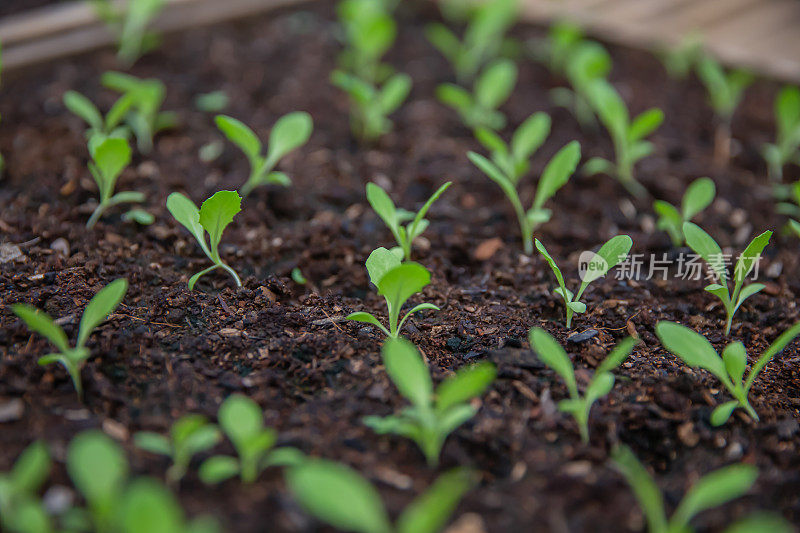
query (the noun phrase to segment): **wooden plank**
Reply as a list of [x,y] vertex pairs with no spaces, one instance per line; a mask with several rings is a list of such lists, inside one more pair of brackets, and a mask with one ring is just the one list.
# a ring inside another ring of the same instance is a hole
[[[246,16],[288,5],[299,4],[306,0],[179,0],[171,5],[155,22],[153,26],[156,31],[170,32]],[[63,33],[26,42],[3,50],[3,69],[9,70],[32,64],[86,52],[115,42],[115,38],[101,23]]]

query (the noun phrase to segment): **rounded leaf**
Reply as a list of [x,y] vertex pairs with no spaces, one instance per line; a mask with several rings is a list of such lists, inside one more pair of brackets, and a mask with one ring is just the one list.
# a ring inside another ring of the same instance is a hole
[[75,486],[85,497],[89,502],[100,501],[111,498],[121,490],[128,476],[128,464],[124,452],[120,446],[100,430],[89,430],[81,433],[73,439],[69,446],[67,454],[67,471]]
[[143,477],[135,480],[129,485],[120,503],[121,524],[123,533],[174,533],[182,530],[184,521],[183,512],[174,495],[162,484],[155,479]]
[[441,412],[445,411],[451,407],[465,402],[480,395],[489,387],[496,377],[497,373],[495,365],[487,361],[485,361],[461,369],[453,376],[442,382],[436,390],[436,409]]
[[121,278],[112,282],[98,292],[92,299],[87,306],[81,319],[79,330],[78,347],[84,346],[91,332],[111,314],[117,307],[127,292],[128,284],[126,278]]
[[224,115],[216,115],[215,122],[218,128],[227,138],[241,149],[249,159],[251,163],[259,157],[262,146],[260,141],[253,131],[242,122],[232,117]]
[[306,112],[297,111],[286,114],[277,120],[270,133],[268,152],[268,159],[274,164],[291,151],[305,144],[310,137],[313,130],[313,121],[311,115]]
[[318,519],[340,530],[361,533],[389,533],[392,529],[387,515],[379,495],[373,486],[358,473],[346,466],[326,460],[310,460],[298,466],[289,469],[286,476],[288,487],[303,508]]
[[258,404],[249,398],[239,394],[235,394],[228,397],[221,405],[218,413],[219,425],[234,444],[238,448],[248,440],[253,438],[261,432],[264,428],[262,411]]
[[389,338],[384,344],[382,350],[382,358],[388,374],[402,395],[415,405],[420,406],[429,406],[432,400],[433,386],[429,371],[414,344],[403,338]]

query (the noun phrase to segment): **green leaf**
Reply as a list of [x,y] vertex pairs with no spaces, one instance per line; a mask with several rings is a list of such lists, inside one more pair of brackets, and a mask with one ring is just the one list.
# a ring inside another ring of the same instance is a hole
[[232,221],[235,215],[241,211],[241,198],[237,191],[227,191],[223,190],[218,192],[203,202],[199,212],[199,224],[208,232],[210,239],[210,246],[213,253],[218,256],[216,252],[223,233],[225,229]]
[[690,222],[684,222],[683,229],[687,244],[694,252],[701,256],[704,261],[715,271],[721,283],[724,287],[727,283],[727,274],[721,249],[714,239],[707,233],[698,226]]
[[731,400],[716,407],[712,413],[710,419],[712,425],[717,427],[725,424],[739,404],[739,400]]
[[746,464],[737,464],[721,468],[703,477],[690,489],[677,508],[670,522],[671,526],[678,528],[687,526],[692,517],[705,510],[713,508],[744,495],[750,488],[758,476],[758,471],[755,466]]
[[444,104],[461,111],[467,110],[473,106],[473,101],[472,96],[466,89],[453,84],[448,83],[438,85],[436,91],[436,96],[438,100]]
[[139,448],[151,453],[168,456],[171,456],[173,452],[172,447],[168,438],[158,433],[146,431],[139,431],[134,436],[134,444]]
[[[562,291],[567,291],[563,276],[560,270],[556,264],[554,259],[550,255],[542,243],[537,239],[535,239],[535,245],[537,249],[545,259],[550,266],[557,280],[559,287]],[[565,301],[568,301],[572,298],[565,298]]]
[[25,304],[15,304],[11,306],[12,310],[19,318],[23,320],[29,329],[40,334],[46,338],[58,348],[62,352],[66,352],[70,349],[67,337],[62,328],[56,324],[48,314],[32,306]]
[[728,344],[723,351],[723,360],[725,367],[733,382],[737,384],[741,383],[745,371],[747,360],[745,346],[740,342]]
[[456,468],[441,475],[428,490],[414,500],[403,512],[398,519],[396,529],[397,533],[437,533],[442,530],[463,496],[477,481],[477,473],[465,468]]
[[638,141],[648,136],[662,124],[664,119],[664,113],[659,109],[650,109],[637,116],[632,122],[628,130],[628,141],[633,142]]
[[305,144],[309,139],[313,130],[313,121],[310,115],[306,112],[295,111],[287,114],[278,119],[270,132],[268,153],[266,158],[271,162],[275,163],[293,150]]
[[252,130],[242,122],[232,117],[224,115],[216,115],[215,122],[218,128],[227,138],[244,152],[253,167],[257,166],[257,162],[260,158],[262,147],[261,142]]
[[301,505],[312,515],[338,529],[360,533],[389,533],[392,529],[389,520],[378,493],[372,485],[355,471],[343,465],[326,460],[316,459],[289,469],[286,474],[286,480],[290,490]]
[[543,206],[546,201],[550,198],[562,187],[566,184],[569,179],[574,173],[580,160],[581,152],[580,144],[576,141],[572,141],[560,150],[550,161],[545,168],[538,184],[535,197],[534,208],[538,210]]
[[219,425],[238,450],[264,430],[262,409],[254,401],[245,396],[239,394],[235,394],[228,397],[219,408],[218,415]]
[[85,497],[90,504],[114,498],[122,489],[128,475],[128,465],[124,452],[120,446],[99,430],[88,430],[81,433],[72,440],[67,451],[67,471],[75,486]]
[[386,331],[382,324],[372,314],[365,312],[355,312],[348,315],[345,319],[361,322],[368,323],[378,327],[383,330]]
[[734,308],[733,312],[735,312],[744,302],[747,298],[761,291],[766,287],[764,284],[757,283],[753,283],[744,287],[739,294],[739,296]]
[[594,281],[606,275],[607,272],[625,260],[632,246],[632,239],[626,235],[619,235],[612,238],[604,244],[601,247],[590,262],[592,266],[586,269],[582,278],[582,288]]
[[779,93],[775,101],[775,118],[777,126],[779,142],[792,136],[800,125],[800,88],[793,86],[785,86]]
[[137,223],[141,225],[148,225],[153,224],[155,220],[154,216],[150,213],[141,209],[132,209],[123,214],[122,218],[127,221],[132,221]]
[[716,190],[714,182],[710,178],[704,177],[693,181],[687,189],[682,200],[682,216],[684,220],[689,221],[711,204],[716,194]]
[[585,304],[586,303],[574,301],[566,302],[566,306],[575,312],[580,314],[585,313],[587,308]]
[[792,533],[795,531],[794,527],[779,515],[765,512],[756,512],[742,519],[725,529],[725,533]]
[[373,209],[384,222],[392,231],[395,235],[398,230],[398,220],[396,207],[388,194],[379,186],[371,182],[366,185],[366,194],[368,201]]
[[120,138],[110,137],[103,140],[94,150],[92,157],[96,166],[99,171],[102,178],[102,182],[98,184],[103,199],[107,199],[112,194],[116,180],[124,168],[130,163],[132,152],[127,140]]
[[680,358],[690,367],[698,367],[708,370],[723,382],[727,386],[731,386],[724,363],[712,345],[705,337],[685,326],[673,322],[661,321],[656,326],[656,333],[665,348]]
[[585,402],[590,406],[597,400],[609,394],[613,387],[615,380],[614,376],[611,373],[605,372],[596,373],[585,392]]
[[772,231],[768,230],[753,239],[744,251],[740,256],[736,264],[734,272],[734,279],[737,286],[741,284],[753,268],[756,262],[759,258],[763,250],[767,245],[772,235]]
[[437,189],[420,209],[415,216],[409,227],[409,233],[408,238],[412,241],[426,229],[427,223],[424,218],[430,208],[433,204],[450,186],[452,182],[448,181]]
[[112,282],[98,292],[92,299],[87,306],[82,316],[79,328],[78,347],[83,347],[92,331],[101,323],[115,310],[127,292],[128,284],[126,279],[121,278]]
[[239,474],[240,470],[240,466],[239,462],[236,458],[228,456],[212,456],[201,464],[198,474],[202,482],[209,485],[218,484]]
[[489,387],[496,377],[497,373],[495,366],[489,362],[482,362],[461,369],[453,376],[442,382],[436,390],[436,401],[435,406],[438,412],[443,412],[456,405],[460,404],[480,395]]
[[430,283],[431,276],[429,271],[420,264],[412,262],[407,262],[393,268],[382,277],[377,285],[379,294],[385,297],[393,310],[399,310],[408,299]]
[[182,509],[171,492],[159,482],[152,478],[142,477],[132,481],[119,503],[121,527],[125,533],[175,533],[183,530],[184,517]]
[[14,491],[23,494],[32,494],[39,490],[49,476],[51,467],[51,460],[47,445],[43,441],[37,440],[28,446],[17,459],[9,475]]
[[222,111],[224,109],[230,104],[230,99],[227,93],[221,89],[207,93],[200,94],[195,97],[195,106],[201,111],[210,113]]
[[572,364],[566,352],[558,342],[544,330],[535,326],[529,333],[529,340],[531,347],[543,363],[560,375],[565,382],[567,386],[569,393],[572,398],[578,398],[577,386]]
[[459,39],[452,31],[442,24],[438,23],[426,25],[425,32],[425,36],[437,50],[451,62],[453,62],[461,46]]
[[412,84],[411,77],[403,73],[397,73],[384,83],[380,90],[378,98],[380,107],[384,114],[388,114],[393,112],[401,106],[411,92]]
[[474,87],[475,101],[483,108],[492,110],[497,108],[508,99],[512,92],[517,78],[517,67],[512,61],[505,59],[500,59],[487,66],[483,73],[477,79]]
[[167,208],[175,219],[193,234],[206,255],[211,256],[207,246],[203,228],[200,222],[200,211],[192,201],[182,194],[176,192],[170,194],[166,201]]
[[521,124],[514,133],[511,142],[511,152],[516,160],[524,160],[528,159],[539,149],[546,139],[550,132],[551,128],[551,119],[545,112],[537,112],[532,115]]
[[617,91],[606,79],[594,79],[588,86],[588,95],[594,109],[605,126],[613,136],[620,138],[625,137],[628,130],[629,120],[629,115],[627,107]]
[[615,369],[619,367],[630,354],[638,342],[637,340],[632,337],[627,337],[619,342],[609,355],[605,358],[595,371],[595,374],[607,372],[611,372]]
[[63,103],[68,110],[82,119],[92,128],[102,132],[104,124],[102,115],[95,105],[87,98],[83,95],[75,91],[67,91],[63,97]]
[[387,273],[401,264],[401,257],[383,247],[379,247],[370,254],[366,261],[366,266],[370,280],[376,287],[380,287],[381,281]]
[[469,160],[501,188],[509,199],[516,199],[518,196],[515,185],[496,165],[481,155],[470,151],[467,155]]
[[433,386],[429,371],[417,349],[410,341],[402,338],[389,338],[384,344],[382,351],[382,357],[388,374],[402,395],[416,406],[425,407],[431,404],[433,392]]
[[582,173],[587,176],[592,176],[598,174],[603,174],[612,175],[616,172],[615,167],[610,161],[601,157],[592,157],[582,167]]
[[653,478],[629,448],[625,446],[619,446],[612,453],[612,459],[629,484],[635,495],[648,523],[648,531],[653,532],[668,532],[663,497]]

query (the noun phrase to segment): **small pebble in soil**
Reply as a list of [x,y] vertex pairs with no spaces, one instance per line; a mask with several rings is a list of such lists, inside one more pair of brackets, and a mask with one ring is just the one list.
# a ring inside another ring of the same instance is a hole
[[576,344],[584,342],[593,338],[599,334],[598,330],[594,329],[588,329],[581,332],[574,333],[567,338],[567,341]]
[[7,401],[0,402],[0,423],[12,422],[21,419],[24,413],[24,404],[22,400],[18,398],[15,398]]

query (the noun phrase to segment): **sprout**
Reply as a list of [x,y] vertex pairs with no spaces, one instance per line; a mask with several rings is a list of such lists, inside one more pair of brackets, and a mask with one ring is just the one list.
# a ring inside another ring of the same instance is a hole
[[577,293],[573,294],[566,286],[563,276],[559,268],[542,243],[536,238],[535,243],[536,247],[550,266],[557,280],[559,286],[554,292],[563,298],[566,308],[566,327],[570,329],[573,313],[586,313],[586,305],[579,300],[590,283],[606,275],[608,271],[624,261],[633,245],[630,237],[626,235],[618,235],[608,241],[595,253],[590,253],[590,258],[584,262],[583,254],[581,258],[583,271],[581,273],[582,282]]
[[462,497],[477,481],[475,473],[465,468],[456,468],[441,475],[429,489],[415,499],[404,511],[393,526],[376,488],[357,472],[346,466],[327,460],[313,459],[291,468],[286,475],[287,486],[305,510],[320,520],[340,530],[362,533],[437,533],[443,529]]
[[350,119],[351,131],[356,138],[364,142],[373,142],[392,130],[393,122],[387,117],[397,110],[407,98],[411,90],[412,82],[410,76],[402,73],[394,74],[379,86],[337,69],[331,76],[331,83],[348,94],[350,101]]
[[[90,152],[92,160],[89,164],[89,169],[98,187],[100,195],[100,201],[85,226],[91,230],[105,211],[114,206],[125,203],[140,203],[145,201],[145,195],[137,191],[125,191],[114,194],[114,191],[118,177],[130,163],[132,153],[127,141],[123,138],[113,137],[107,137],[93,147],[90,140]],[[152,215],[140,210],[129,211],[129,215],[135,220],[145,223],[152,223]]]
[[37,493],[42,487],[49,475],[52,463],[47,446],[43,441],[35,441],[27,447],[17,459],[11,471],[0,473],[0,525],[5,531],[24,532],[48,532],[53,530],[52,521]]
[[91,356],[86,344],[91,333],[98,326],[117,308],[127,291],[128,283],[123,277],[112,282],[98,292],[90,301],[86,307],[80,322],[77,343],[74,348],[70,346],[65,332],[48,314],[32,306],[24,304],[12,304],[12,311],[27,324],[29,329],[47,338],[59,351],[40,357],[38,362],[41,366],[57,362],[62,364],[67,371],[73,383],[79,397],[82,398],[83,390],[80,373],[84,363]]
[[279,161],[289,153],[303,145],[308,141],[313,130],[313,122],[311,116],[305,112],[291,112],[278,119],[270,132],[266,154],[262,155],[264,150],[261,142],[252,130],[239,120],[225,115],[218,115],[215,120],[217,126],[223,134],[243,152],[247,158],[250,166],[250,176],[240,190],[241,196],[245,199],[256,187],[269,184],[276,184],[288,187],[291,183],[291,179],[283,172],[273,171]]
[[598,400],[608,395],[613,387],[615,380],[612,371],[621,365],[631,352],[637,341],[630,337],[624,338],[597,368],[583,395],[579,393],[574,369],[569,357],[559,343],[543,329],[534,327],[529,331],[529,340],[531,347],[537,354],[544,364],[556,372],[563,379],[567,386],[570,398],[560,401],[558,405],[559,410],[570,414],[575,420],[578,425],[583,443],[589,443],[589,428],[588,423],[591,407]]
[[148,27],[166,5],[166,0],[129,0],[123,9],[111,0],[91,0],[98,15],[111,29],[118,41],[118,57],[125,66],[130,67],[144,54],[158,46],[160,40],[157,35],[148,31]]
[[528,159],[541,145],[549,133],[550,125],[550,117],[543,113],[536,113],[523,123],[514,134],[510,147],[495,133],[486,129],[477,129],[476,135],[483,145],[491,150],[491,161],[473,151],[468,153],[469,159],[502,189],[514,208],[520,227],[524,251],[529,255],[533,253],[533,233],[538,226],[550,220],[552,213],[549,209],[544,208],[544,204],[555,195],[558,190],[565,185],[574,172],[580,159],[580,143],[573,141],[562,148],[549,162],[545,168],[538,183],[532,205],[528,210],[524,208],[517,189],[520,179],[530,166]]
[[680,211],[673,205],[661,200],[656,200],[653,204],[653,209],[658,215],[657,228],[668,233],[674,246],[681,246],[685,240],[683,233],[683,223],[688,222],[712,203],[716,192],[714,181],[707,177],[696,179],[689,185],[682,199]]
[[428,303],[423,303],[416,306],[407,312],[403,319],[399,320],[400,311],[405,302],[412,296],[430,283],[430,272],[420,264],[413,262],[401,263],[401,253],[396,253],[381,247],[372,252],[366,262],[366,266],[370,280],[376,287],[380,295],[384,296],[387,306],[389,318],[389,326],[388,330],[375,316],[367,312],[354,312],[347,316],[348,320],[368,323],[377,327],[389,337],[397,338],[406,320],[413,314],[423,310],[439,310],[438,306]]
[[506,123],[506,116],[497,109],[510,97],[517,79],[517,67],[511,60],[497,60],[486,67],[474,83],[472,93],[455,84],[442,84],[437,88],[436,95],[440,102],[456,110],[466,126],[473,129],[482,127],[497,130],[502,129]]
[[[427,201],[419,211],[415,213],[401,209],[397,209],[388,194],[380,187],[373,183],[368,183],[366,187],[367,198],[373,209],[389,228],[398,243],[398,247],[392,249],[392,253],[399,253],[394,250],[399,250],[406,261],[410,261],[413,241],[427,229],[429,222],[424,218],[431,206],[452,183],[448,181],[438,189]],[[402,223],[408,220],[412,221],[404,227]]]
[[731,343],[724,349],[722,358],[704,336],[686,327],[672,322],[658,322],[656,329],[657,335],[665,347],[684,361],[688,366],[703,368],[717,377],[735,399],[718,406],[711,415],[711,422],[715,427],[724,424],[736,408],[743,408],[754,420],[758,421],[759,417],[748,401],[749,393],[755,379],[772,358],[782,350],[800,334],[800,322],[782,334],[765,350],[752,367],[747,379],[743,381],[747,363],[745,346],[740,342]]
[[384,417],[370,416],[364,418],[364,423],[380,434],[390,433],[410,438],[420,447],[430,467],[438,465],[442,447],[449,434],[476,414],[477,409],[469,402],[483,393],[496,378],[496,369],[492,363],[484,362],[463,368],[444,381],[434,390],[429,370],[415,346],[408,339],[394,338],[385,342],[382,351],[382,358],[388,374],[400,392],[412,405],[403,409],[399,414]]
[[727,270],[721,248],[714,239],[698,226],[690,222],[685,222],[683,226],[683,232],[688,246],[706,262],[713,271],[718,281],[707,286],[705,290],[717,296],[722,302],[727,314],[725,334],[729,335],[734,314],[746,299],[764,289],[765,285],[758,283],[754,283],[744,286],[744,281],[760,259],[761,254],[771,238],[772,231],[766,231],[753,239],[738,259],[734,271],[734,293],[730,293]]
[[800,88],[788,85],[781,90],[775,101],[774,108],[776,127],[776,140],[774,144],[768,143],[763,147],[763,155],[768,165],[770,177],[778,183],[783,180],[783,167],[789,163],[800,165]]
[[[224,230],[241,210],[241,198],[236,191],[219,191],[202,203],[200,210],[190,199],[180,193],[171,193],[167,200],[167,208],[175,219],[185,227],[196,239],[202,250],[214,265],[193,275],[188,282],[188,289],[192,291],[198,279],[207,273],[219,268],[226,270],[235,280],[237,287],[241,287],[241,280],[234,270],[221,260],[219,249],[219,245]],[[209,243],[206,242],[205,232],[209,234]]]
[[594,79],[587,89],[593,108],[610,135],[614,145],[616,159],[614,162],[598,157],[590,159],[584,166],[584,172],[589,175],[604,173],[616,177],[633,196],[642,197],[648,194],[646,190],[634,177],[634,166],[641,159],[651,154],[654,148],[651,142],[643,140],[663,123],[664,115],[660,109],[650,109],[638,115],[632,121],[627,107],[617,91],[610,83],[602,79]]
[[551,100],[555,105],[566,108],[574,115],[583,129],[596,129],[598,125],[592,105],[591,85],[597,80],[604,80],[611,70],[612,62],[609,52],[600,44],[593,41],[583,41],[572,48],[565,69],[565,73],[571,87],[557,87],[551,90],[549,94]]
[[274,448],[278,435],[272,428],[264,427],[262,410],[255,402],[242,395],[232,395],[226,399],[220,407],[218,417],[220,426],[234,446],[239,457],[217,455],[208,459],[201,465],[199,474],[202,481],[208,484],[215,484],[239,474],[243,483],[250,484],[255,482],[260,472],[271,466],[280,466],[293,465],[302,462],[304,456],[299,450],[289,447]]

